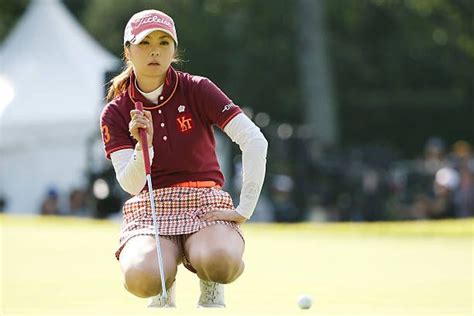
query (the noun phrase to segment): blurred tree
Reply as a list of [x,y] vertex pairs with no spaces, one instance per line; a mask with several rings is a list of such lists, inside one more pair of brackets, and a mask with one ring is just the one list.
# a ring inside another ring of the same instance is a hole
[[326,0],[299,0],[299,29],[298,33],[300,41],[298,50],[300,51],[299,58],[301,82],[301,91],[304,98],[305,110],[305,122],[311,129],[311,137],[315,138],[321,146],[325,146],[330,145],[335,147],[338,143],[338,136],[339,132],[337,116],[337,108],[334,99],[332,84],[332,75],[330,61],[328,57],[325,5]]
[[[474,143],[474,130],[471,125],[474,114],[473,98],[474,66],[473,5],[471,0],[333,0],[326,3],[329,57],[333,64],[334,88],[337,100],[342,144],[383,143],[401,148],[405,154],[413,155],[419,152],[425,140],[436,133],[450,143],[461,137]],[[179,68],[190,72],[207,76],[217,83],[238,104],[252,108],[255,112],[268,112],[272,121],[298,124],[305,121],[300,77],[298,33],[301,25],[297,6],[293,0],[256,1],[246,0],[64,0],[66,5],[100,43],[117,55],[121,56],[123,28],[132,13],[149,8],[157,8],[169,13],[176,21],[182,54],[185,61]],[[29,0],[0,0],[0,42],[4,39],[16,20],[21,15]]]
[[0,0],[0,44],[14,25],[18,18],[24,11],[30,1],[28,0],[20,0],[16,1],[6,0]]
[[474,130],[471,123],[474,116],[472,85],[474,81],[474,38],[472,32],[473,3],[468,0],[444,1],[390,0],[376,0],[356,1],[337,0],[329,2],[328,9],[331,44],[339,102],[341,110],[342,139],[346,145],[371,142],[386,143],[399,146],[406,153],[413,155],[420,152],[423,144],[429,136],[438,135],[451,143],[460,138],[474,142]]

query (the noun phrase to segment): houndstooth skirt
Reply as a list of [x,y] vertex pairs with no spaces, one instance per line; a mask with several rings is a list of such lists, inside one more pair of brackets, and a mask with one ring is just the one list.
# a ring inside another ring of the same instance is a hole
[[[213,210],[227,210],[231,211],[235,210],[231,196],[227,192],[217,188],[168,187],[154,190],[158,226],[160,236],[167,237],[172,240],[176,240],[175,236],[192,234],[208,226],[216,224],[225,224],[235,229],[243,239],[243,235],[238,224],[230,221],[204,221],[199,218],[206,213]],[[123,221],[121,226],[120,239],[120,245],[115,254],[118,261],[121,252],[127,241],[136,236],[143,235],[155,235],[151,206],[148,193],[146,191],[137,195],[126,201],[123,207]]]

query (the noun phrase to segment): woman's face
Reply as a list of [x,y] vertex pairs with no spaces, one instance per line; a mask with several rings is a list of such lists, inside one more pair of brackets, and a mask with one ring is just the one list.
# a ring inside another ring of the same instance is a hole
[[125,51],[126,58],[132,62],[134,67],[135,72],[138,77],[164,77],[175,56],[175,45],[173,40],[167,33],[160,31],[154,31],[148,35],[138,44],[131,44]]

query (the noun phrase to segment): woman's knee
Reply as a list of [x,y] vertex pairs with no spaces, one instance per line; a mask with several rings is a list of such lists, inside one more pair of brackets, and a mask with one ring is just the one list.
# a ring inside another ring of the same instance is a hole
[[154,296],[159,294],[160,284],[159,278],[157,278],[155,274],[148,271],[139,267],[131,267],[124,272],[124,285],[127,290],[131,293],[139,297],[144,298]]
[[241,254],[227,247],[214,247],[204,250],[198,255],[194,259],[193,265],[198,272],[198,275],[202,276],[211,281],[212,281],[224,284],[234,281],[243,271],[244,264],[243,263]]
[[[157,295],[161,293],[161,281],[156,250],[154,246],[154,240],[148,241],[145,238],[142,243],[138,238],[134,244],[127,244],[120,256],[120,261],[124,278],[124,285],[127,290],[138,297],[149,297]],[[169,288],[174,281],[177,271],[177,266],[176,255],[172,244],[163,241],[163,261],[166,287]]]
[[[126,289],[133,294],[139,297],[145,298],[157,295],[161,293],[161,279],[159,273],[158,263],[150,262],[145,262],[142,264],[129,267],[124,272],[124,284]],[[164,268],[166,288],[170,288],[175,279],[177,271],[176,265],[164,264]]]

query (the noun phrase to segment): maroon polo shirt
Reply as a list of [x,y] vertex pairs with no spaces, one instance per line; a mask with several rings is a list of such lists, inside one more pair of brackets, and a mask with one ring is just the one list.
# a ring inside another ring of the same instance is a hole
[[196,181],[213,180],[222,187],[224,183],[224,178],[219,166],[215,150],[215,140],[212,126],[216,125],[223,129],[232,118],[241,113],[241,109],[237,106],[212,82],[206,78],[178,71],[170,67],[167,73],[162,93],[157,104],[150,103],[135,87],[133,72],[129,81],[127,90],[119,96],[106,105],[101,114],[101,130],[107,159],[112,152],[123,149],[134,149],[136,142],[130,135],[128,125],[131,119],[130,112],[135,106],[135,101],[141,101],[145,109],[151,112],[153,118],[154,134],[153,140],[154,156],[151,168],[154,189],[161,188],[185,181]]

